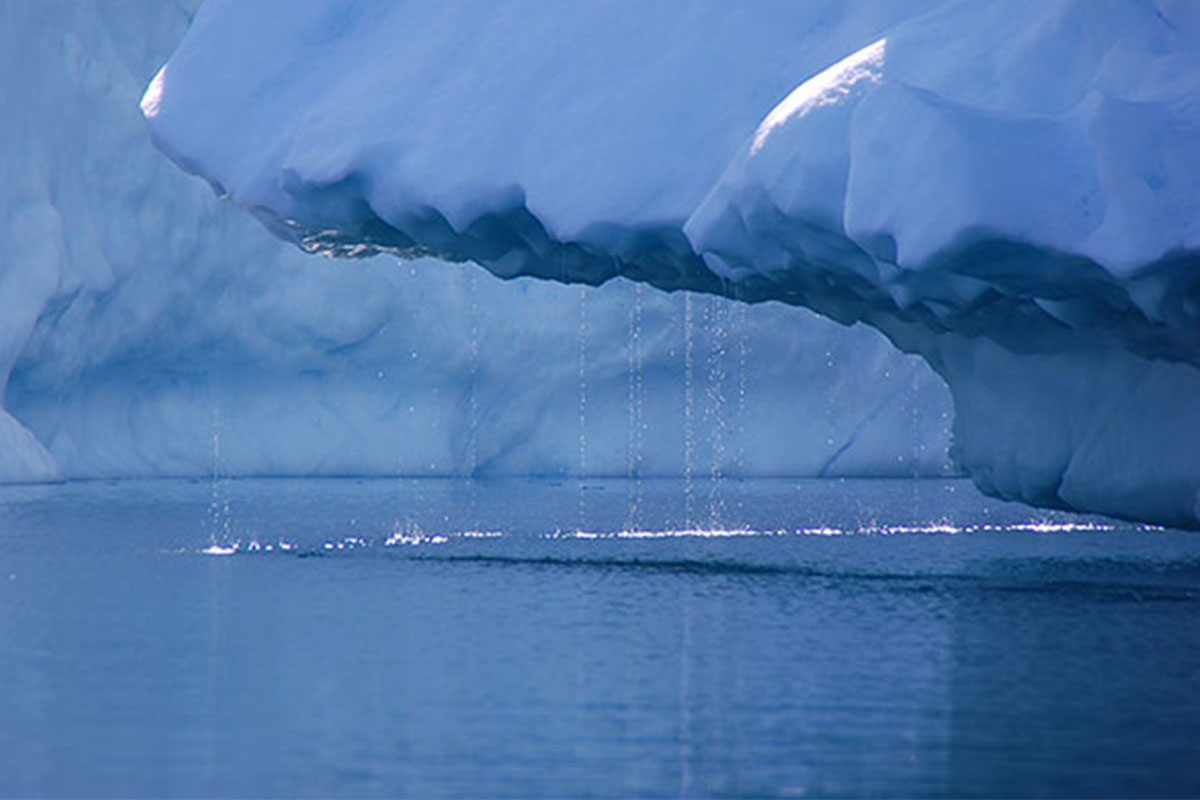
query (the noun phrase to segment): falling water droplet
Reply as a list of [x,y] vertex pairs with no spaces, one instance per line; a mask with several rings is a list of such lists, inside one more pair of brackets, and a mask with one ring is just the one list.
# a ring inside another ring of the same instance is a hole
[[[823,460],[827,468],[831,463],[836,451],[835,442],[840,439],[836,432],[836,423],[837,417],[835,405],[840,401],[837,391],[826,391],[825,396],[824,419],[825,423],[826,441],[829,451],[824,454]],[[830,375],[826,377],[827,385],[832,386],[837,385],[832,374],[835,368],[836,363],[833,351],[827,350],[825,354],[825,366]]]

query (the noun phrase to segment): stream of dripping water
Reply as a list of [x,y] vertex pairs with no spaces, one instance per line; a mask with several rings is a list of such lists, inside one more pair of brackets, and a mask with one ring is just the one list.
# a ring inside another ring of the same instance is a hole
[[209,539],[210,549],[215,550],[232,540],[232,528],[230,503],[224,485],[224,479],[222,475],[221,426],[220,406],[214,399],[211,405],[211,492],[208,517]]
[[476,270],[472,269],[467,272],[467,288],[469,311],[468,348],[469,370],[468,421],[469,426],[467,444],[466,473],[469,478],[474,478],[478,469],[479,381],[479,321],[478,289]]
[[640,530],[641,508],[643,502],[642,471],[644,432],[645,428],[642,337],[642,284],[637,282],[634,286],[634,300],[628,314],[628,371],[627,391],[628,405],[627,436],[627,508],[626,531]]
[[727,327],[726,322],[727,302],[723,297],[709,296],[706,312],[706,328],[708,344],[706,386],[705,421],[708,429],[710,453],[708,502],[710,530],[720,530],[723,526],[724,510],[723,487],[725,448],[725,411],[726,399],[724,394]]
[[[737,387],[736,416],[737,422],[735,430],[736,443],[735,458],[735,471],[737,476],[742,479],[746,477],[747,391],[747,367],[749,355],[749,341],[747,331],[747,304],[737,298],[734,315],[737,340],[737,360],[736,375]],[[744,507],[743,492],[737,492],[736,508],[739,519],[744,518]]]
[[[424,453],[410,454],[407,463],[404,452],[397,453],[397,488],[399,497],[411,497],[407,507],[401,507],[393,528],[393,536],[401,536],[418,541],[422,534],[420,523],[426,504],[423,475],[435,472],[435,462],[426,462]],[[468,352],[471,364],[471,371],[474,376],[477,356],[475,329],[476,325],[474,286],[473,281],[467,286],[471,307],[471,333],[468,337]],[[408,353],[408,363],[423,363],[425,354],[419,351],[419,339],[413,338]],[[410,263],[409,275],[415,281],[417,277],[417,267]],[[474,416],[474,379],[472,379],[471,415]],[[468,450],[473,450],[473,444],[468,442]],[[411,473],[406,476],[406,462]],[[468,452],[468,464],[473,456]],[[474,424],[473,418],[470,423],[473,430]]]
[[684,522],[688,530],[695,528],[694,512],[694,456],[695,440],[693,415],[694,403],[694,344],[693,297],[690,292],[684,292],[684,447],[683,451],[684,469]]
[[587,379],[587,286],[579,286],[578,365],[579,371],[579,527],[581,531],[586,529],[586,504],[584,483],[587,471],[587,433],[586,429],[588,392]]
[[923,453],[925,448],[922,439],[921,412],[919,400],[919,373],[912,368],[909,387],[910,429],[913,435],[910,458],[910,475],[913,489],[912,508],[913,518],[916,519],[920,508],[917,481],[920,477],[923,461]]

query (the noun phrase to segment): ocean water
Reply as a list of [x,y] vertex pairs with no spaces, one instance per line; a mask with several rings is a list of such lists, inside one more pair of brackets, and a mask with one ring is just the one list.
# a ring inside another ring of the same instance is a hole
[[333,480],[99,482],[0,488],[0,795],[105,797],[330,796],[500,797],[717,796],[1200,796],[1200,535],[1028,508],[984,499],[965,482],[851,481],[365,481]]

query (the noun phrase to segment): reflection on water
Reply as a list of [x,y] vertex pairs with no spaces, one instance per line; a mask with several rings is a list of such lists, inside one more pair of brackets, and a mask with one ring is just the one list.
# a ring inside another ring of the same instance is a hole
[[177,796],[459,796],[1200,795],[1200,536],[986,501],[962,482],[736,481],[723,478],[723,524],[715,531],[689,525],[682,481],[596,482],[227,481],[216,521],[207,482],[100,483],[0,488],[0,795]]

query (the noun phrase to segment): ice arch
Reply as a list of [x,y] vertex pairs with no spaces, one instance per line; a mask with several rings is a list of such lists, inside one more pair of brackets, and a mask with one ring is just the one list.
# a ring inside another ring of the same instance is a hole
[[1200,526],[1200,325],[1200,7],[1190,3],[1061,0],[1020,3],[628,3],[595,1],[552,6],[521,0],[478,6],[413,2],[306,2],[210,0],[147,96],[148,120],[161,149],[305,250],[343,256],[385,252],[475,261],[501,277],[531,276],[595,285],[618,275],[653,285],[810,307],[841,322],[867,321],[906,351],[919,353],[947,380],[955,399],[955,453],[982,489],[1002,496],[1181,525]]
[[[949,397],[941,381],[915,357],[902,356],[864,325],[848,329],[780,306],[754,313],[722,299],[660,294],[624,281],[583,297],[580,288],[530,280],[503,282],[469,265],[420,260],[399,267],[388,257],[360,261],[353,267],[307,254],[271,236],[257,222],[166,161],[150,142],[137,100],[190,25],[199,0],[41,0],[0,4],[0,94],[5,102],[0,144],[0,482],[126,477],[286,475],[419,476],[608,475],[751,475],[904,476],[954,473],[947,461]],[[687,341],[691,352],[693,416],[684,417]],[[704,419],[722,426],[700,431]]]

